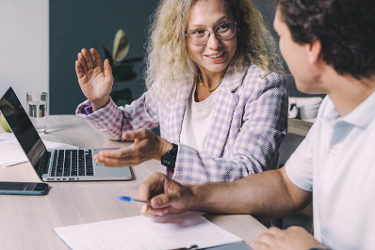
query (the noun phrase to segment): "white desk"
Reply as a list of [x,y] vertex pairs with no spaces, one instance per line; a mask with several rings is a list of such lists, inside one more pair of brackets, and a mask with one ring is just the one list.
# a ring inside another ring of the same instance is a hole
[[[135,196],[138,187],[147,176],[157,171],[164,173],[166,168],[156,161],[148,161],[138,166],[131,168],[135,179],[130,181],[82,182],[50,182],[50,190],[48,195],[42,196],[24,196],[0,195],[0,249],[14,250],[23,249],[55,249],[69,249],[54,232],[52,228],[120,218],[139,215],[138,205],[124,203],[116,199],[120,196]],[[48,126],[49,134],[42,136],[46,140],[65,143],[83,147],[122,147],[125,143],[110,141],[93,128],[82,119],[73,115],[48,116]],[[267,230],[265,227],[252,217],[248,215],[221,215],[207,214],[207,218],[216,224],[240,237],[250,244],[257,235]],[[0,181],[25,181],[36,182],[40,181],[29,162],[6,168],[0,166]],[[0,126],[0,133],[4,132]]]

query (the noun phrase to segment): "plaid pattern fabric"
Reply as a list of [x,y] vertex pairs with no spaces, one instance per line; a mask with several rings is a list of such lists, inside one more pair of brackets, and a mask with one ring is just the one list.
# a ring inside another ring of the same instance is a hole
[[230,64],[220,87],[216,90],[218,97],[214,110],[212,127],[207,139],[204,152],[199,152],[193,148],[179,143],[182,124],[188,100],[191,96],[193,83],[187,82],[184,88],[180,89],[175,99],[163,103],[159,102],[152,88],[131,104],[124,107],[117,107],[111,99],[109,104],[96,112],[86,115],[83,109],[91,104],[87,101],[78,106],[76,113],[86,118],[90,124],[99,130],[107,137],[114,140],[120,140],[123,131],[145,128],[149,129],[160,126],[161,137],[179,145],[175,170],[166,173],[174,179],[185,184],[195,184],[215,182],[228,182],[270,169],[275,168],[278,160],[278,148],[286,133],[287,125],[287,109],[288,105],[286,83],[279,74],[271,73],[263,77],[264,72],[257,65],[251,65],[246,72],[240,72]]

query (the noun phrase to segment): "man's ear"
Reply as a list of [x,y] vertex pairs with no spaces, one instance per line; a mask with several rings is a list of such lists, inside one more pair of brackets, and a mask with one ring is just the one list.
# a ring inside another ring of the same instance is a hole
[[322,46],[320,41],[318,40],[308,46],[309,52],[308,51],[309,63],[312,64],[316,64],[321,58],[321,50]]

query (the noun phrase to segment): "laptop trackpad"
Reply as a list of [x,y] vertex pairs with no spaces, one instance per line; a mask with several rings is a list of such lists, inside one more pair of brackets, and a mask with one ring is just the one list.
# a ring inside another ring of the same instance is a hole
[[131,173],[129,167],[105,167],[103,164],[99,163],[94,163],[95,165],[95,176],[98,177],[98,176],[105,177],[113,177],[113,179],[131,179]]
[[[94,159],[93,158],[93,163],[95,167],[95,175],[96,177],[100,176],[105,177],[113,177],[113,179],[119,179],[126,180],[131,179],[131,175],[130,168],[128,167],[106,167],[101,163],[96,163]],[[93,155],[98,154],[98,152],[104,149],[93,149]]]

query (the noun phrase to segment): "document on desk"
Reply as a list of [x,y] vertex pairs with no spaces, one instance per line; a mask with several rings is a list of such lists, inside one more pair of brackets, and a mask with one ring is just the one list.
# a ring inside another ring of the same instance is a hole
[[[15,137],[12,133],[0,133],[0,166],[6,167],[22,163],[28,161],[27,157],[21,147],[19,143]],[[43,141],[47,149],[65,148],[74,149],[79,148],[68,144],[52,142],[44,140]]]
[[0,166],[4,166],[5,167],[21,163],[28,161],[28,160],[24,152],[16,139],[12,140],[9,140],[0,142]]
[[161,250],[183,248],[188,248],[195,244],[200,248],[205,248],[241,242],[242,239],[223,229],[212,223],[202,216],[194,212],[187,212],[180,215],[172,215],[166,214],[156,219],[140,216],[132,217],[79,225],[56,228],[54,230],[57,234],[71,249],[76,250],[91,249],[89,250],[116,249],[127,249],[131,250],[146,249]]

